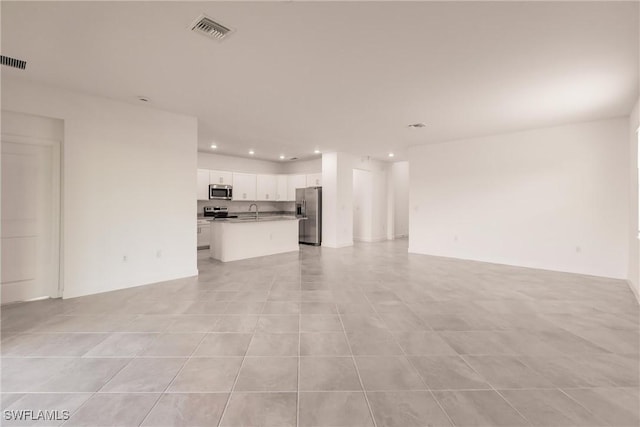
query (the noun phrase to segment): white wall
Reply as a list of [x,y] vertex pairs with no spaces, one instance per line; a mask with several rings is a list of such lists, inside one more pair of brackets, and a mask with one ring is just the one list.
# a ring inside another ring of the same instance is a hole
[[283,162],[281,168],[281,173],[290,174],[311,174],[320,173],[322,170],[322,158],[318,156],[318,158],[310,160],[303,160],[287,162]]
[[358,169],[353,169],[353,241],[365,241],[369,242],[373,240],[373,179],[372,172]]
[[372,187],[371,202],[372,206],[371,213],[371,241],[381,241],[387,239],[387,228],[388,204],[390,201],[388,198],[388,180],[391,174],[388,172],[391,164],[366,157],[353,158],[352,168],[371,172]]
[[232,156],[222,155],[210,153],[198,152],[197,159],[198,168],[227,171],[249,173],[276,174],[282,173],[282,165],[276,162]]
[[411,252],[618,278],[627,278],[629,205],[628,117],[533,130],[410,148],[410,212],[409,247]]
[[2,76],[2,107],[7,110],[64,120],[63,163],[63,267],[64,297],[74,297],[197,274],[196,239],[196,219],[193,214],[197,163],[197,120],[193,117],[184,116],[98,97],[84,95]]
[[638,196],[639,192],[638,183],[638,130],[640,126],[640,99],[632,111],[629,118],[629,167],[630,171],[629,182],[629,230],[628,234],[629,248],[629,258],[628,279],[637,299],[640,301],[640,256],[639,233],[640,227],[638,223],[638,213],[639,203]]
[[203,152],[198,152],[198,168],[249,173],[280,174],[309,174],[320,173],[322,170],[322,158],[307,160],[279,162],[225,155]]
[[17,113],[2,109],[1,126],[0,130],[4,134],[25,136],[53,140],[62,142],[64,138],[64,123],[62,120],[39,116]]
[[353,245],[353,169],[351,165],[353,161],[352,156],[344,153],[322,153],[322,246],[333,248],[339,248]]
[[353,166],[354,158],[351,154],[332,152],[334,153],[322,153],[322,177],[323,183],[322,206],[322,246],[337,248],[353,245]]
[[393,202],[394,219],[393,224],[394,232],[393,236],[396,238],[408,236],[409,228],[409,161],[394,162],[390,167],[391,179],[391,185],[393,189],[394,204]]

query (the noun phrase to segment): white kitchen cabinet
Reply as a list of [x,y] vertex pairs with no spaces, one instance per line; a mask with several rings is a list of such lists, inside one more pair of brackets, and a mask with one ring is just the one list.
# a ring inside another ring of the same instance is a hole
[[277,175],[276,178],[277,182],[276,189],[276,201],[285,201],[289,200],[287,194],[288,190],[287,189],[288,182],[287,175]]
[[211,236],[210,227],[210,221],[200,221],[199,219],[197,226],[197,246],[200,250],[200,248],[208,248],[210,245],[210,234]]
[[209,170],[209,180],[210,184],[228,185],[232,185],[232,172],[215,170]]
[[306,188],[306,175],[288,175],[287,178],[288,179],[287,186],[287,200],[292,201],[296,201],[296,188]]
[[209,200],[209,185],[210,181],[209,172],[211,171],[204,169],[197,169],[197,200]]
[[314,174],[310,174],[306,175],[306,186],[309,187],[318,186],[322,186],[322,173],[318,173]]
[[257,195],[256,200],[263,201],[273,201],[277,200],[276,198],[277,186],[277,179],[276,175],[272,175],[258,174],[257,177]]
[[232,200],[237,201],[252,201],[256,200],[257,190],[257,185],[256,174],[237,173],[233,173],[233,193]]

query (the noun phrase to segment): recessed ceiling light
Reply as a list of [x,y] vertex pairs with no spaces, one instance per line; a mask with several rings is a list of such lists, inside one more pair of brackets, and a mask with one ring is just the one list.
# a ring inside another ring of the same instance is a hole
[[394,157],[394,153],[390,153],[389,152],[388,157]]
[[281,160],[285,159],[285,156],[284,155],[280,155],[279,157]]
[[319,149],[315,149],[317,150],[314,150],[315,155],[316,154],[320,154],[320,150]]
[[216,144],[212,144],[210,147],[213,149],[217,149],[217,145]]
[[411,128],[422,128],[426,127],[426,124],[422,123],[415,123],[407,125],[409,126],[407,127]]
[[256,154],[255,153],[254,150],[249,150],[249,154],[252,155]]
[[149,102],[150,100],[151,99],[145,96],[138,96],[137,99],[142,102]]

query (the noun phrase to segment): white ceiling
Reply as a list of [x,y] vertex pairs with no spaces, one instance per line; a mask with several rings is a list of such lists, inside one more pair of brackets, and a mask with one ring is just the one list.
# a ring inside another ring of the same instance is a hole
[[[26,72],[2,68],[4,73],[134,103],[138,94],[151,98],[149,106],[199,117],[199,148],[206,152],[214,141],[220,153],[245,156],[252,147],[258,158],[277,160],[279,154],[308,158],[316,147],[324,151],[338,150],[385,159],[391,150],[404,160],[407,146],[628,114],[638,96],[639,2],[366,2],[255,2],[2,2],[2,54],[28,60]],[[189,24],[203,12],[236,31],[224,41],[218,42],[188,31]],[[408,123],[426,122],[426,129],[408,129]]]

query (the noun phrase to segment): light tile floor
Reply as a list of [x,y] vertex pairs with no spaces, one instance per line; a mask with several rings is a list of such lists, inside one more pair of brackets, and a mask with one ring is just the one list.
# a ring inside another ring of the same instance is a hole
[[65,426],[373,426],[639,426],[639,307],[624,281],[408,254],[406,240],[335,249],[304,247],[297,253],[224,264],[199,256],[200,277],[68,300],[51,300],[2,307],[2,408],[9,410],[67,410],[72,413]]

